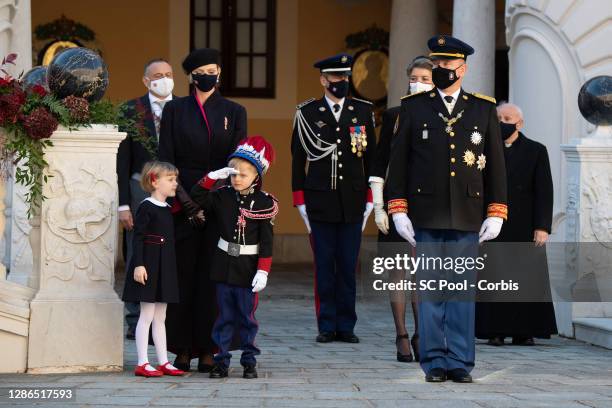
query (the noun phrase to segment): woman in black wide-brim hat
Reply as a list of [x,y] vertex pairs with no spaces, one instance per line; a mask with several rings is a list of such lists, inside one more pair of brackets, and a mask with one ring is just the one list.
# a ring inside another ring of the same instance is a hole
[[247,134],[247,115],[244,107],[223,97],[217,89],[221,73],[219,62],[219,51],[214,49],[196,49],[185,58],[182,65],[191,82],[193,90],[189,96],[174,99],[165,105],[160,128],[159,159],[173,164],[179,169],[179,181],[182,188],[173,204],[180,303],[169,307],[167,313],[167,327],[168,349],[178,355],[173,365],[183,370],[189,370],[191,358],[199,357],[198,370],[205,373],[212,368],[214,349],[211,333],[216,315],[216,307],[214,286],[209,279],[209,268],[210,260],[218,239],[218,231],[213,219],[205,223],[198,217],[199,209],[186,192],[191,190],[194,184],[208,172],[225,166],[229,155],[235,150],[238,144]]

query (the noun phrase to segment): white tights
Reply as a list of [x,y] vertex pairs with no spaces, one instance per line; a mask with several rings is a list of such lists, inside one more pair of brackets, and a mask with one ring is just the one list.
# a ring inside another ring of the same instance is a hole
[[[138,366],[148,363],[148,349],[149,329],[152,324],[152,335],[155,346],[158,362],[161,366],[168,362],[165,322],[167,305],[166,303],[160,303],[140,302],[140,316],[136,327],[135,338],[137,348],[138,360]],[[148,370],[153,370],[152,366],[148,365],[144,368]],[[174,369],[174,366],[168,365],[167,368]]]

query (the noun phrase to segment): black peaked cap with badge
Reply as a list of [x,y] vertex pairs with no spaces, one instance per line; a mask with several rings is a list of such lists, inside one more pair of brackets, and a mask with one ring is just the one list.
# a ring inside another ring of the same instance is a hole
[[430,51],[429,57],[433,59],[467,59],[467,56],[472,55],[474,51],[473,47],[454,37],[446,35],[438,35],[429,39],[427,44]]
[[342,53],[326,58],[316,62],[313,66],[319,69],[321,73],[340,74],[350,75],[352,67],[353,59],[351,55],[345,53]]

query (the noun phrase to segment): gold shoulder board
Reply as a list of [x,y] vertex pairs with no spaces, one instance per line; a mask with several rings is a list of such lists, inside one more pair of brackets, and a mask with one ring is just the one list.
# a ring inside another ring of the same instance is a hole
[[486,100],[494,104],[496,104],[496,99],[492,97],[482,94],[478,93],[474,92],[476,93],[472,93],[473,96],[481,99]]
[[419,91],[421,92],[417,92],[412,94],[408,94],[400,98],[400,100],[406,99],[413,96],[421,94],[427,91]]

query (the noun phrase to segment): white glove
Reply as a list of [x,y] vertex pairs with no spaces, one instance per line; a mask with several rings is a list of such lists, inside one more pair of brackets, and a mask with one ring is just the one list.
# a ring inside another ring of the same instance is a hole
[[480,243],[494,239],[498,236],[502,228],[503,220],[501,217],[487,217],[482,224],[479,234],[479,243]]
[[235,168],[231,167],[226,167],[221,169],[213,171],[208,173],[207,177],[216,180],[225,179],[234,174],[239,174],[239,173]]
[[389,230],[389,221],[388,216],[384,208],[383,189],[384,185],[384,181],[382,178],[374,177],[370,177],[370,187],[372,191],[373,199],[374,212],[375,216],[375,221],[378,228],[383,234],[388,234]]
[[365,211],[364,211],[362,227],[362,233],[365,228],[367,223],[367,221],[374,207],[373,203],[369,202],[366,202]]
[[252,292],[256,293],[262,290],[266,287],[268,274],[267,272],[259,269],[253,279],[252,284],[253,287]]
[[307,228],[309,234],[311,233],[311,229],[308,217],[306,210],[306,206],[303,204],[296,206]]
[[416,246],[415,233],[411,222],[406,213],[393,213],[392,216],[396,229],[399,235],[410,243],[414,247]]

